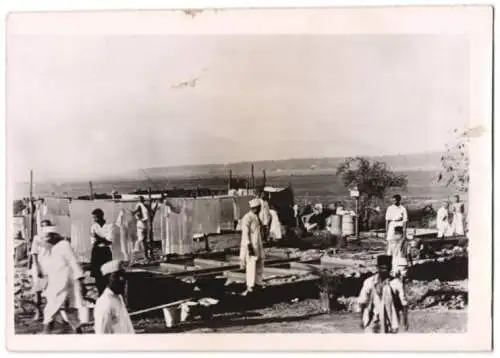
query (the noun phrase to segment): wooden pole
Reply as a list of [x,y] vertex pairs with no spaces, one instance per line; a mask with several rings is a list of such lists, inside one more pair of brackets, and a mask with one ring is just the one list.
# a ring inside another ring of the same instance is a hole
[[[30,182],[29,213],[29,227],[30,229],[29,240],[27,244],[28,254],[31,250],[31,246],[34,238],[34,210],[33,189],[33,170],[30,170]],[[29,268],[30,262],[29,258],[27,261],[28,262],[28,266]]]
[[148,230],[148,236],[149,242],[151,245],[152,238],[153,234],[152,236],[153,231],[152,228],[153,216],[152,197],[152,193],[151,186],[149,186],[148,191],[149,202],[149,206],[148,211],[149,211]]
[[355,230],[356,240],[359,240],[359,196],[355,198]]
[[228,194],[229,192],[232,188],[232,171],[233,170],[229,169],[229,175],[228,190]]
[[266,172],[264,168],[263,173],[263,185],[265,188],[266,184]]
[[90,197],[91,201],[92,200],[94,199],[93,186],[92,181],[89,181]]
[[251,181],[252,189],[256,190],[255,189],[255,182],[254,169],[254,165],[252,162],[251,167]]

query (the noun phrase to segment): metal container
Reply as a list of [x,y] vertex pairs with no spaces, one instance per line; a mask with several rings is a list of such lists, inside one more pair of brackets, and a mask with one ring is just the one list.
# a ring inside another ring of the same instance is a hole
[[342,216],[340,215],[331,215],[330,218],[330,225],[329,230],[333,235],[340,236],[342,233]]
[[354,217],[351,215],[347,214],[342,216],[342,235],[345,236],[354,235],[355,231],[354,222]]

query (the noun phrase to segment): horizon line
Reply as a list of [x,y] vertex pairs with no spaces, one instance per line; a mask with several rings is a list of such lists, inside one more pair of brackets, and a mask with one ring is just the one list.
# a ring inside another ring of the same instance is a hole
[[[190,164],[174,165],[158,166],[143,168],[127,169],[123,170],[122,174],[119,174],[107,176],[103,175],[94,177],[94,180],[110,180],[117,179],[120,175],[127,176],[127,174],[138,171],[143,171],[159,169],[193,168],[195,167],[210,166],[225,166],[247,164],[255,164],[261,162],[291,161],[294,160],[313,160],[336,159],[361,157],[372,158],[391,157],[406,156],[439,154],[442,152],[436,151],[427,151],[425,152],[416,152],[392,154],[366,155],[359,155],[333,156],[313,157],[315,156],[299,157],[292,157],[284,159],[270,159],[250,160],[221,163],[204,163]],[[76,182],[77,180],[86,181],[92,179],[83,179],[71,178],[52,178],[38,182],[34,181],[34,183],[41,184],[49,184],[57,181],[64,182]],[[24,182],[17,182],[13,185],[29,184],[29,180]],[[144,178],[144,180],[148,180],[148,178]]]

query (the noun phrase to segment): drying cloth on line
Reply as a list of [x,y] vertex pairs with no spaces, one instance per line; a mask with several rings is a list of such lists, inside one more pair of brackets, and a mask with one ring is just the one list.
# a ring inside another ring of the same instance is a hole
[[219,226],[220,230],[232,230],[234,226],[234,217],[233,198],[229,197],[225,198],[219,198],[220,204],[219,202],[220,207]]
[[[34,230],[37,234],[41,232],[41,222],[44,220],[50,220],[52,224],[57,227],[57,231],[61,236],[66,237],[70,237],[71,233],[71,220],[69,216],[69,205],[68,208],[68,214],[63,214],[67,211],[63,206],[64,201],[61,199],[56,200],[52,199],[53,200],[48,200],[43,203],[39,202],[35,207],[35,222],[36,226]],[[69,204],[69,200],[66,200],[66,203]],[[61,206],[57,205],[61,202]]]
[[219,229],[218,225],[219,221],[220,209],[219,204],[220,204],[218,199],[208,198],[198,198],[194,199],[193,218],[193,229],[195,234],[209,234],[218,233]]
[[195,199],[185,198],[172,198],[167,201],[167,203],[159,208],[161,221],[161,235],[163,251],[164,254],[178,254],[180,255],[192,252],[193,240],[193,223],[194,205]]
[[[90,260],[90,255],[92,248],[90,237],[90,228],[92,224],[92,210],[99,208],[104,211],[104,216],[107,223],[113,224],[113,240],[111,248],[114,259],[127,260],[130,256],[134,245],[137,239],[136,220],[131,213],[135,208],[137,202],[117,202],[106,200],[73,200],[70,204],[71,226],[71,243],[79,260],[87,262]],[[153,221],[153,238],[161,239],[161,220],[158,210]]]
[[68,199],[52,198],[45,198],[44,201],[45,206],[46,206],[48,211],[54,215],[61,216],[69,216],[70,214],[70,200]]
[[234,220],[238,220],[242,219],[245,214],[250,210],[249,201],[254,197],[250,196],[236,196],[238,197],[233,197],[234,213]]

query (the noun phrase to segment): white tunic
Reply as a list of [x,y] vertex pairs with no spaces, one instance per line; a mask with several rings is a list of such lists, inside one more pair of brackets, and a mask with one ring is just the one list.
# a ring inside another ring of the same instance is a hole
[[390,240],[394,239],[394,229],[397,227],[403,227],[403,224],[408,221],[408,216],[406,208],[401,205],[397,206],[396,205],[392,205],[387,208],[386,214],[386,221],[389,221],[387,232],[387,239]]
[[145,204],[141,203],[138,203],[135,208],[135,211],[139,210],[141,213],[142,221],[148,221],[149,217],[147,208],[146,208]]
[[363,325],[369,331],[373,329],[373,325],[386,326],[381,329],[384,331],[397,331],[399,327],[399,318],[394,299],[396,296],[403,307],[408,305],[402,282],[398,279],[390,278],[382,282],[377,273],[364,281],[358,300],[359,305],[365,305],[366,307],[363,313]]
[[[114,226],[115,225],[106,223],[102,227],[98,224],[94,222],[91,227],[91,241],[93,245],[95,241],[95,239],[94,235],[97,235],[105,239],[110,243],[114,242],[113,241],[113,236]],[[100,244],[99,246],[104,246],[104,244]]]
[[270,226],[270,235],[275,239],[281,239],[282,237],[281,223],[280,223],[278,215],[276,211],[274,210],[270,210],[271,221]]
[[47,303],[44,313],[44,323],[48,323],[52,321],[56,314],[64,307],[66,300],[69,300],[70,307],[79,308],[83,307],[83,300],[78,279],[84,277],[84,274],[71,247],[69,242],[65,240],[61,240],[50,248],[50,252],[42,262],[42,269],[48,280],[45,295],[47,299]]
[[267,226],[270,224],[271,218],[270,212],[269,205],[267,201],[261,199],[261,210],[259,214],[260,222],[261,220],[262,225]]
[[[256,284],[261,284],[264,265],[264,250],[262,238],[262,227],[258,216],[252,212],[248,212],[242,219],[241,223],[242,235],[240,253],[240,261],[245,262],[247,287],[251,288]],[[249,256],[248,244],[251,244],[253,248],[255,256]]]
[[33,282],[32,287],[33,291],[40,292],[44,290],[46,285],[46,281],[40,277],[40,274],[44,274],[43,269],[41,273],[38,266],[43,267],[44,263],[47,259],[47,255],[49,254],[48,245],[39,235],[35,235],[33,239],[30,255],[36,255],[39,265],[36,265],[34,261],[31,268],[32,282]]
[[108,288],[106,288],[98,299],[94,309],[94,329],[96,334],[135,334],[134,329],[122,296],[116,294]]
[[449,218],[448,215],[449,215],[448,210],[444,207],[442,207],[437,211],[436,224],[438,232],[438,237],[448,236],[450,232]]
[[457,235],[464,235],[465,233],[465,220],[463,212],[464,210],[464,206],[462,202],[457,203],[453,204],[453,221],[452,223],[453,233]]

